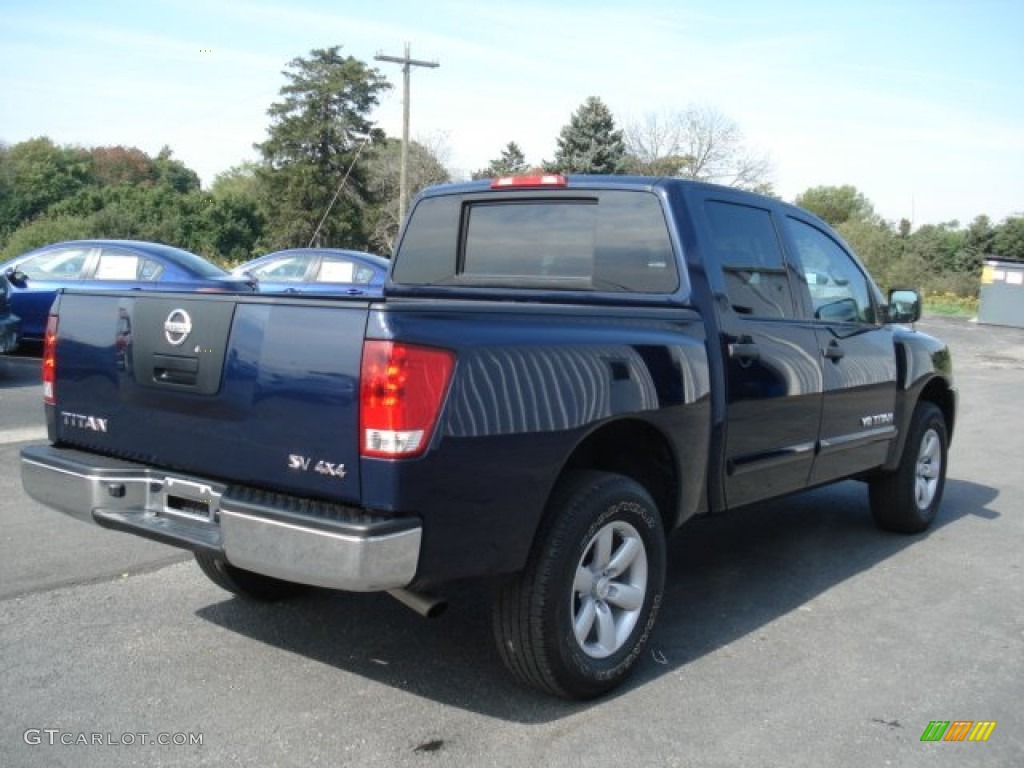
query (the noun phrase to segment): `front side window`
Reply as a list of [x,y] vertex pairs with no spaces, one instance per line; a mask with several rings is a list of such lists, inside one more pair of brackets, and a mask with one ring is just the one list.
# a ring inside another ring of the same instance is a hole
[[271,260],[255,268],[252,273],[257,279],[278,282],[299,282],[303,280],[309,265],[310,256],[306,254],[298,254],[286,256]]
[[821,230],[798,219],[789,218],[790,228],[800,266],[800,273],[807,286],[814,319],[832,322],[848,322],[875,323],[875,312],[867,282],[863,273],[847,252],[834,240]]
[[20,264],[18,268],[27,275],[30,280],[55,281],[77,280],[81,279],[90,250],[89,248],[71,248],[51,251],[34,257]]
[[772,318],[794,317],[795,312],[786,266],[771,215],[768,210],[751,206],[720,201],[708,201],[705,206],[711,233],[711,248],[716,262],[720,265],[729,302],[734,312],[741,315]]

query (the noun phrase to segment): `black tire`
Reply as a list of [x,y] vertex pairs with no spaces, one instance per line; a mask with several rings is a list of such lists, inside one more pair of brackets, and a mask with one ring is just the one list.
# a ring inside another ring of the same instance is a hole
[[920,402],[915,409],[899,465],[894,471],[880,473],[870,480],[869,489],[871,510],[876,523],[881,529],[903,533],[916,533],[926,530],[932,523],[940,505],[945,483],[948,445],[948,432],[942,411],[932,402]]
[[565,477],[553,493],[524,571],[502,585],[494,601],[493,626],[499,653],[512,675],[523,684],[564,698],[585,699],[596,697],[616,687],[629,675],[647,642],[662,600],[665,575],[665,536],[658,510],[648,491],[630,478],[609,473],[582,470]]
[[259,574],[235,567],[222,558],[218,558],[206,553],[196,552],[194,554],[197,563],[205,575],[216,585],[236,595],[258,601],[277,601],[293,597],[307,590],[307,586]]

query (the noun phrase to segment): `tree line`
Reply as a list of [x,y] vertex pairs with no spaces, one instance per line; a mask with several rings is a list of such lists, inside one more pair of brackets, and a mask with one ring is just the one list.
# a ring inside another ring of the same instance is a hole
[[[134,147],[111,146],[87,148],[57,145],[43,137],[0,147],[0,256],[7,258],[46,243],[88,237],[129,238],[165,242],[192,250],[222,264],[238,263],[268,251],[311,244],[391,253],[398,233],[400,140],[385,135],[370,119],[382,93],[392,88],[382,73],[333,46],[288,62],[278,100],[268,108],[267,140],[255,145],[259,160],[241,164],[218,176],[208,189],[201,188],[199,176],[164,147],[154,158]],[[620,128],[601,98],[590,97],[574,111],[557,137],[554,158],[530,165],[517,143],[509,141],[488,165],[472,173],[474,179],[535,172],[635,174],[690,178],[744,188],[775,196],[769,157],[748,147],[737,124],[710,105],[689,105],[678,111],[647,115]],[[981,261],[987,256],[1024,260],[1024,218],[1015,215],[997,224],[981,214],[965,228],[955,221],[912,228],[910,221],[886,222],[875,213],[870,202],[853,186],[822,186],[806,190],[794,200],[838,229],[883,286],[914,285],[936,293],[976,294]],[[412,191],[452,179],[443,162],[444,147],[410,143],[409,176]]]

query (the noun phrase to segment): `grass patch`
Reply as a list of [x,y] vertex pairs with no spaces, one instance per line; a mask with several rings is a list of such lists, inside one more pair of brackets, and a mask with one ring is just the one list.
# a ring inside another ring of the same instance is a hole
[[923,300],[923,312],[932,314],[961,317],[973,317],[977,315],[979,302],[976,297],[965,297],[950,293],[926,295]]

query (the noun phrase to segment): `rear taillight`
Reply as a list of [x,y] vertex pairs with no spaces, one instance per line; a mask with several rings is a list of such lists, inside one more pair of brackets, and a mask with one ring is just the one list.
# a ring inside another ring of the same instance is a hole
[[44,338],[44,342],[42,362],[42,378],[44,403],[50,405],[55,404],[56,356],[56,352],[58,325],[58,316],[54,314],[48,315]]
[[360,417],[361,455],[369,457],[399,458],[416,456],[424,451],[429,444],[454,367],[454,354],[447,350],[417,346],[388,341],[368,340],[364,345],[361,369],[360,398]]

